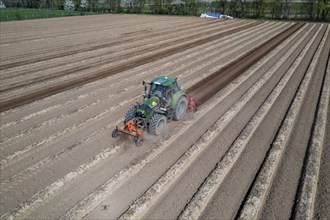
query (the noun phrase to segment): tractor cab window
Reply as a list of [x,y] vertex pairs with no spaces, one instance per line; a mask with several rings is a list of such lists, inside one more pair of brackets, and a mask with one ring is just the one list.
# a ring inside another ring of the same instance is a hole
[[150,91],[150,95],[153,96],[158,96],[162,98],[166,95],[166,87],[158,84],[153,83],[151,86]]

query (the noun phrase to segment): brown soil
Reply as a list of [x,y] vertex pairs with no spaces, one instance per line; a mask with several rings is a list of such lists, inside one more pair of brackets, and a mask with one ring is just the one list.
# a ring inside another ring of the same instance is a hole
[[[240,137],[244,136],[243,131],[284,77],[292,70],[292,75],[286,83],[263,120],[254,125],[255,129],[239,158],[216,191],[212,195],[200,217],[210,219],[214,218],[229,219],[238,215],[247,198],[279,129],[282,125],[292,101],[321,41],[329,34],[330,26],[325,24],[300,24],[276,22],[260,22],[237,20],[206,20],[194,17],[118,15],[103,15],[10,22],[1,24],[0,60],[1,96],[1,120],[0,161],[1,165],[0,218],[51,219],[65,218],[116,219],[126,212],[133,214],[134,201],[146,203],[139,217],[145,219],[177,219],[199,191],[216,166]],[[121,126],[123,117],[130,105],[142,100],[142,80],[149,80],[158,75],[177,77],[182,88],[199,101],[198,111],[189,113],[183,121],[169,123],[166,135],[159,137],[145,134],[144,146],[137,148],[130,137],[111,138],[111,133],[117,124]],[[289,143],[277,171],[261,216],[276,217],[277,210],[281,210],[281,217],[288,218],[295,211],[294,202],[299,189],[300,176],[304,168],[303,164],[306,153],[326,67],[328,60],[315,56],[319,70],[313,72],[313,80],[303,100],[303,107],[299,114]],[[315,213],[317,219],[327,216],[328,198],[328,149],[324,147]],[[184,167],[181,159],[195,150],[196,146],[202,146],[199,152],[186,161],[189,165]],[[329,47],[329,39],[326,40],[324,51]],[[324,146],[329,146],[328,135]],[[300,61],[299,65],[293,69],[294,63]],[[285,210],[281,203],[286,200]],[[169,173],[174,169],[178,170],[173,174]]]

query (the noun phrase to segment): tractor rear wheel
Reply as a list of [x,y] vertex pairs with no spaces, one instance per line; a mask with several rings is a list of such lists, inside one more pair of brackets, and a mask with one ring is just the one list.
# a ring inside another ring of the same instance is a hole
[[185,116],[188,104],[188,101],[186,97],[185,96],[181,96],[178,101],[175,108],[173,118],[173,120],[178,121],[184,118],[184,116]]
[[167,120],[165,116],[164,115],[156,114],[155,115],[154,114],[150,120],[149,126],[148,130],[150,134],[155,135],[159,135],[165,132],[166,128]]
[[136,106],[132,106],[127,112],[125,116],[125,118],[124,123],[125,123],[135,118],[135,115],[137,108]]

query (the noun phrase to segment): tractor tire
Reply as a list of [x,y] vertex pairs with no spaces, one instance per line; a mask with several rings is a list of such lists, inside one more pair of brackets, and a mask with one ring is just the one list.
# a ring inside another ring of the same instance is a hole
[[159,135],[163,134],[166,130],[167,119],[164,115],[157,114],[153,115],[150,121],[148,130],[150,134],[155,135]]
[[120,134],[120,133],[117,128],[113,130],[112,133],[112,138],[115,138],[119,136]]
[[124,123],[125,123],[135,118],[135,115],[137,108],[136,106],[132,106],[127,112],[125,116],[125,118]]
[[143,145],[143,141],[144,141],[141,137],[137,137],[135,140],[135,143],[137,147],[141,147]]
[[174,111],[173,120],[178,121],[184,118],[185,115],[187,110],[188,102],[187,98],[185,96],[181,96],[178,101],[175,107]]

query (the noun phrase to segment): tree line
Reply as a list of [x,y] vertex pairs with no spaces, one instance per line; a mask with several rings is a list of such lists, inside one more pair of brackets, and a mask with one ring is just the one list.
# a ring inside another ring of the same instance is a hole
[[217,12],[239,18],[261,18],[284,19],[303,19],[323,21],[329,21],[330,11],[330,0],[215,0],[211,1],[205,0],[1,0],[8,7],[40,8],[45,9],[64,9],[65,1],[72,1],[74,10],[100,12],[123,13],[144,13],[157,14],[180,15],[198,15],[203,12]]

